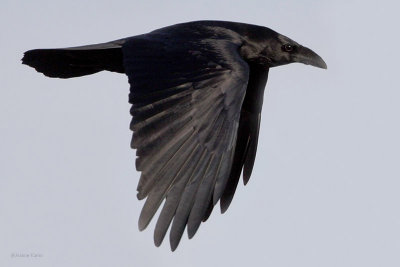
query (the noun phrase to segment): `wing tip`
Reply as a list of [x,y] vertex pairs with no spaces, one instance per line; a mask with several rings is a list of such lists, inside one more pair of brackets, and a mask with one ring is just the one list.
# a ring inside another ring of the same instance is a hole
[[177,248],[180,242],[181,238],[181,236],[170,236],[170,248],[173,253]]
[[148,212],[143,212],[146,210],[143,208],[141,213],[139,217],[138,225],[139,231],[142,231],[146,229],[152,218],[152,216],[150,217]]
[[156,247],[160,247],[160,246],[162,243],[163,239],[158,239],[155,235],[154,238],[154,243]]
[[188,224],[187,230],[188,238],[191,239],[192,239],[198,230],[201,222],[202,221],[198,222],[197,222],[193,224]]
[[221,213],[224,214],[228,209],[232,201],[233,197],[233,195],[232,195],[229,197],[223,196],[220,200],[220,205]]

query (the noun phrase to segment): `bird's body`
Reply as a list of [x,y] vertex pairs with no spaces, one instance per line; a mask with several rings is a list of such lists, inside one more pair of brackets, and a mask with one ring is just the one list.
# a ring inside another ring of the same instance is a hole
[[186,224],[190,238],[194,235],[202,221],[207,219],[218,200],[224,213],[232,199],[242,171],[245,184],[250,177],[256,153],[264,90],[267,80],[269,68],[294,62],[301,62],[326,69],[326,65],[317,54],[276,32],[264,27],[240,23],[217,21],[199,21],[169,26],[149,33],[102,44],[62,49],[39,49],[26,52],[22,62],[51,77],[67,78],[86,75],[105,70],[127,74],[131,88],[129,98],[133,118],[130,127],[133,132],[131,147],[137,149],[136,169],[141,172],[138,188],[138,199],[146,199],[139,221],[139,228],[144,230],[164,199],[166,200],[156,225],[154,239],[156,245],[160,245],[171,223],[170,238],[172,251],[177,248]]

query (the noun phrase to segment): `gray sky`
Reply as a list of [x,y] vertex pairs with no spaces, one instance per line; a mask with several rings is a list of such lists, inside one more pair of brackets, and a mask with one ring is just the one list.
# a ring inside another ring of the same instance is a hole
[[[0,12],[1,52],[0,129],[0,266],[260,266],[400,266],[400,196],[399,143],[400,87],[398,80],[399,7],[396,1],[338,1],[134,1],[25,1],[3,0]],[[46,78],[20,63],[23,52],[35,48],[65,47],[103,42],[147,32],[160,27],[200,19],[232,20],[267,26],[311,48],[323,57],[329,66],[327,71],[298,64],[271,69],[266,91],[258,152],[252,178],[245,188],[241,182],[230,209],[222,216],[217,209],[192,240],[187,240],[186,233],[176,252],[171,253],[167,241],[159,249],[153,246],[154,221],[145,232],[138,232],[137,222],[142,204],[136,198],[136,187],[139,175],[134,168],[134,152],[129,146],[131,136],[128,97],[129,87],[126,76],[105,72],[76,79],[63,80]],[[12,257],[12,254],[40,254],[41,258]]]

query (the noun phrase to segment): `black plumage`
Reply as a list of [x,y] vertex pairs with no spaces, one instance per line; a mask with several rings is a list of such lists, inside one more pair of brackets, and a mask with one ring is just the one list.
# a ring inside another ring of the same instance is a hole
[[130,112],[132,116],[130,128],[133,132],[131,147],[137,150],[136,169],[141,172],[137,198],[146,200],[139,219],[139,230],[145,229],[163,201],[165,201],[155,228],[154,243],[159,246],[171,224],[170,237],[171,249],[175,250],[186,226],[190,238],[194,236],[201,222],[207,220],[218,200],[224,213],[227,209],[233,198],[241,173],[246,184],[250,177],[255,161],[264,91],[268,76],[269,68],[295,62],[326,68],[325,62],[311,50],[272,30],[264,27],[240,23],[217,21],[199,21],[173,25],[145,34],[106,43],[79,47],[59,49],[40,49],[27,51],[21,61],[50,77],[66,78],[82,76],[105,70],[127,74],[130,85],[129,101],[132,105]]

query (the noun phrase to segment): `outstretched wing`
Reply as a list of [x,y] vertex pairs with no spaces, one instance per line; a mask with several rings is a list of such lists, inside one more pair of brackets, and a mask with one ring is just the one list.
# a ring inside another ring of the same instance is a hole
[[212,39],[193,42],[189,40],[170,40],[153,38],[144,35],[128,40],[123,47],[124,66],[131,86],[129,100],[132,105],[131,112],[133,117],[130,128],[133,132],[131,147],[137,149],[136,169],[142,173],[137,190],[139,199],[147,198],[139,219],[139,229],[144,230],[165,198],[165,203],[155,227],[154,239],[156,246],[160,245],[172,221],[170,236],[171,249],[175,251],[187,224],[189,239],[195,234],[202,220],[208,217],[208,212],[222,196],[231,171],[237,136],[237,132],[242,104],[245,96],[249,75],[249,67],[239,54],[239,45],[227,40],[218,40]]

